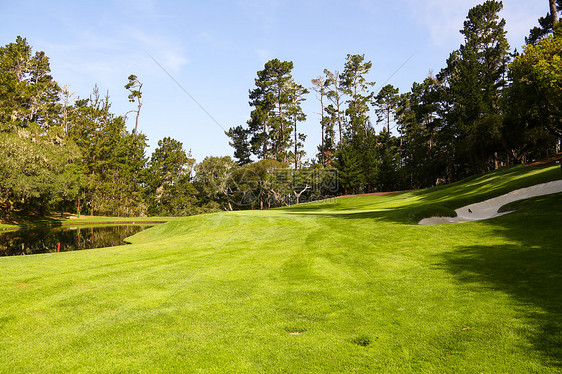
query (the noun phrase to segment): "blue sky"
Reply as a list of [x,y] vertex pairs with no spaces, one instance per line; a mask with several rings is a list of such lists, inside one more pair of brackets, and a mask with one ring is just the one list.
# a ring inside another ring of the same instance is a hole
[[[182,142],[198,161],[209,155],[217,156],[233,154],[223,130],[245,123],[249,117],[248,90],[253,88],[255,75],[269,59],[277,58],[294,62],[293,78],[306,87],[325,69],[342,70],[347,53],[363,55],[374,64],[369,79],[376,82],[375,91],[387,82],[406,92],[414,81],[421,82],[431,70],[437,73],[444,66],[447,56],[462,43],[461,29],[469,9],[481,2],[474,0],[401,0],[385,1],[363,0],[241,0],[176,1],[138,0],[97,1],[54,1],[0,0],[0,45],[13,42],[18,34],[25,37],[35,51],[42,50],[50,57],[52,74],[61,86],[66,85],[80,97],[88,97],[95,83],[111,96],[113,112],[120,115],[133,108],[123,87],[129,74],[136,74],[143,83],[144,101],[138,128],[149,137],[150,153],[162,137],[170,136]],[[529,31],[548,10],[548,0],[505,0],[502,15],[507,23],[508,39],[512,47],[520,50]],[[319,104],[314,95],[310,93],[303,107],[309,119],[299,126],[308,136],[305,149],[309,158],[313,156],[320,141]],[[381,129],[373,112],[371,117],[376,128]],[[134,118],[130,118],[127,125],[134,126]]]

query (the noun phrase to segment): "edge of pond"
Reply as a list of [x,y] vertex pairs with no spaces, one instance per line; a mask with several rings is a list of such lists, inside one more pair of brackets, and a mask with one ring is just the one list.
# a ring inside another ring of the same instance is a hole
[[168,222],[168,220],[144,220],[136,221],[130,220],[132,221],[110,221],[76,222],[61,222],[48,224],[17,226],[0,228],[0,232],[4,231],[8,231],[28,229],[42,228],[51,227],[74,226],[87,226],[110,225],[130,225],[153,224],[159,224]]

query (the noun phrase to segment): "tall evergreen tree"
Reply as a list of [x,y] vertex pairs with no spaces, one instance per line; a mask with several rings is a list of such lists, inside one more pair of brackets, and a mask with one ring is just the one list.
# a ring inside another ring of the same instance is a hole
[[266,62],[263,70],[257,72],[258,76],[255,80],[256,89],[250,91],[250,105],[254,107],[249,123],[249,129],[252,136],[250,140],[255,154],[264,159],[271,157],[280,161],[287,162],[287,150],[292,144],[290,135],[292,126],[288,112],[290,102],[289,91],[289,83],[292,78],[291,73],[294,63],[275,59]]
[[228,144],[234,148],[234,157],[236,158],[239,165],[243,165],[247,164],[251,162],[251,151],[250,144],[248,140],[248,131],[239,125],[231,128],[224,133],[231,139]]
[[486,171],[498,165],[497,152],[501,151],[501,133],[502,119],[500,101],[502,91],[506,85],[505,75],[509,57],[509,46],[506,38],[505,21],[497,16],[503,7],[500,1],[490,0],[471,8],[461,32],[464,36],[464,42],[459,49],[450,54],[446,67],[439,76],[448,84],[448,104],[447,125],[453,129],[457,152],[456,166],[459,176]]
[[344,69],[340,76],[340,82],[342,90],[349,98],[348,103],[348,107],[346,111],[349,121],[348,125],[351,132],[356,133],[362,131],[366,133],[369,126],[369,106],[375,94],[370,91],[370,87],[376,83],[367,81],[367,76],[372,66],[371,61],[365,61],[364,55],[354,55],[348,54],[345,63]]
[[398,96],[399,90],[391,85],[392,84],[387,84],[381,89],[375,98],[376,108],[375,110],[379,121],[380,122],[386,123],[387,147],[389,147],[390,139],[390,124],[396,114],[398,102]]
[[33,133],[41,134],[52,127],[56,131],[59,120],[60,105],[58,104],[60,88],[50,74],[50,65],[48,57],[41,51],[32,54],[32,47],[28,44],[26,39],[18,36],[15,43],[10,43],[0,49],[0,81],[2,89],[0,89],[0,131],[9,131],[23,128]]
[[327,120],[331,127],[333,128],[337,126],[338,132],[338,145],[342,143],[344,130],[345,130],[345,110],[344,106],[345,102],[345,93],[341,83],[339,71],[332,72],[326,69],[325,68],[324,73],[326,77],[325,85],[327,89],[326,95],[330,103],[326,108],[326,113],[328,116]]
[[137,105],[137,109],[129,111],[125,116],[126,117],[128,113],[135,112],[135,125],[133,133],[133,137],[137,135],[139,118],[141,109],[143,102],[141,101],[142,95],[142,87],[143,85],[137,77],[136,75],[132,74],[128,78],[128,83],[124,86],[130,93],[128,96],[129,101],[134,103],[136,101]]
[[422,83],[414,83],[410,92],[401,95],[397,115],[397,122],[403,130],[401,153],[404,172],[409,184],[409,188],[421,188],[435,185],[438,179],[446,178],[445,161],[451,156],[447,153],[451,139],[441,127],[442,121],[440,110],[442,88],[440,82],[430,74]]
[[544,17],[538,18],[539,26],[534,28],[530,30],[529,36],[525,39],[527,44],[536,44],[543,38],[548,35],[554,33],[556,28],[558,33],[562,32],[559,19],[558,13],[562,12],[562,0],[549,0],[549,12]]
[[146,206],[143,199],[142,186],[143,182],[142,177],[146,162],[145,150],[147,146],[145,135],[141,134],[134,135],[127,131],[123,117],[114,115],[110,110],[111,104],[108,94],[102,98],[96,85],[89,99],[77,100],[68,118],[72,123],[69,135],[81,149],[83,156],[83,172],[85,176],[85,182],[80,199],[77,203],[79,210],[87,211],[91,214],[117,215],[121,216],[142,215],[146,213]]
[[[254,108],[250,114],[250,118],[247,122],[247,130],[240,127],[231,128],[226,134],[232,139],[231,144],[234,148],[240,163],[243,164],[250,160],[247,154],[248,142],[250,151],[260,159],[274,159],[281,162],[287,163],[291,157],[298,160],[302,153],[299,149],[305,136],[297,132],[297,123],[303,121],[306,117],[302,110],[301,105],[307,90],[293,80],[291,73],[293,66],[292,62],[282,61],[274,59],[266,63],[263,70],[258,71],[255,80],[256,88],[249,92],[250,106]],[[291,153],[293,145],[296,155]]]
[[288,93],[289,91],[289,99],[288,114],[292,123],[293,141],[294,151],[292,155],[294,163],[295,170],[298,170],[302,159],[305,154],[303,148],[306,135],[298,132],[298,123],[306,120],[306,115],[302,109],[302,102],[307,99],[303,96],[309,93],[309,91],[301,85],[291,80],[289,83]]
[[317,93],[317,97],[320,103],[320,107],[321,109],[320,114],[321,136],[321,143],[318,147],[318,157],[321,164],[325,167],[329,162],[329,154],[333,152],[333,146],[327,142],[328,138],[327,135],[329,127],[331,127],[333,132],[333,126],[330,122],[326,114],[327,78],[320,76],[311,80],[312,84],[313,84],[312,89]]
[[191,182],[191,174],[195,160],[189,156],[183,148],[183,143],[169,137],[166,137],[158,141],[158,146],[153,152],[148,165],[146,178],[147,184],[147,197],[149,201],[149,213],[157,215],[170,215],[183,216],[195,213],[196,209],[196,201],[197,191]]

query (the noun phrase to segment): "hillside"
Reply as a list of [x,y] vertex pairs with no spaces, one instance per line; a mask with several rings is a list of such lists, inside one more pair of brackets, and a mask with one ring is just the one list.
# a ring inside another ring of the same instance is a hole
[[451,185],[384,196],[348,197],[272,210],[227,212],[177,219],[142,232],[130,238],[132,245],[93,250],[0,259],[0,366],[0,372],[262,372],[285,373],[333,372],[511,372],[559,372],[562,354],[562,254],[561,249],[562,193],[516,202],[516,212],[486,221],[446,225],[419,226],[419,219],[435,215],[453,215],[456,208],[503,194],[512,190],[562,178],[559,166],[536,168],[518,166],[474,177]]

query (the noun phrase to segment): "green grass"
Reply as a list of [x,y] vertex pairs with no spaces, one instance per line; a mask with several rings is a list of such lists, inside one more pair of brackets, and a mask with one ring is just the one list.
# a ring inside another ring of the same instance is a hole
[[559,167],[536,169],[520,167],[502,170],[448,186],[387,196],[345,198],[273,210],[209,214],[174,220],[142,232],[130,238],[134,245],[91,250],[0,259],[0,372],[168,372],[240,373],[394,372],[401,373],[560,372],[562,368],[562,229],[562,193],[520,202],[517,212],[486,221],[436,226],[415,225],[420,216],[457,207],[537,183],[561,178]]

